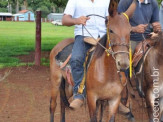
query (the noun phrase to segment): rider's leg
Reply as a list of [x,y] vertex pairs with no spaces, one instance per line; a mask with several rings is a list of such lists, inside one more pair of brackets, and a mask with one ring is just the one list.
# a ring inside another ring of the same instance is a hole
[[73,78],[74,82],[73,95],[74,99],[70,105],[70,107],[76,108],[81,106],[79,105],[82,104],[84,100],[85,96],[84,92],[83,94],[79,94],[78,92],[78,88],[83,78],[84,73],[84,69],[83,65],[85,60],[86,54],[89,48],[90,50],[91,46],[91,45],[84,42],[83,39],[85,37],[81,36],[76,36],[75,39],[74,45],[72,51],[72,56],[70,60],[70,62],[72,73]]

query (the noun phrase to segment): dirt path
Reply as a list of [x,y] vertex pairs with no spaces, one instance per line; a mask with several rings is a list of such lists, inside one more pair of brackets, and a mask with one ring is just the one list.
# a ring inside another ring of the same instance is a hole
[[[8,76],[0,82],[0,122],[49,122],[49,109],[50,89],[49,68],[44,66],[38,67],[33,66],[31,67],[22,67],[14,68],[8,69],[10,68],[1,69],[0,72],[0,78],[2,78],[5,74],[5,72]],[[89,118],[88,111],[87,107],[83,106],[81,109],[76,111],[66,110],[66,122],[88,122]],[[144,107],[143,113],[145,114],[142,114],[141,104],[141,100],[138,96],[134,101],[133,106],[133,112],[137,121],[135,122],[147,122],[147,118],[146,116],[145,109]],[[56,122],[59,122],[60,115],[59,100],[58,98],[58,106],[55,115]],[[117,118],[116,118],[118,122],[127,122],[127,120],[122,115],[118,115]],[[143,118],[141,117],[144,116]]]

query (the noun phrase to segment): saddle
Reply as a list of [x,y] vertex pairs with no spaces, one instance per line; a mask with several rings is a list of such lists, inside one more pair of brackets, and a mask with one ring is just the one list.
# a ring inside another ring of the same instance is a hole
[[141,59],[142,59],[144,53],[145,55],[148,50],[149,48],[150,50],[150,46],[151,48],[154,44],[154,43],[151,39],[147,39],[145,40],[144,41],[139,43],[136,47],[135,52],[133,56],[132,63],[134,68],[137,67],[138,64]]
[[[72,80],[71,79],[71,68],[69,63],[71,56],[71,54],[73,46],[74,43],[72,41],[72,43],[68,45],[62,50],[57,54],[55,58],[57,62],[57,64],[60,68],[60,69],[64,70],[66,74],[66,78],[68,83],[73,86],[74,84]],[[100,38],[99,38],[96,40],[90,37],[86,37],[85,39],[84,37],[84,41],[87,43],[91,44],[92,46],[92,48],[88,51],[86,60],[84,64],[86,64],[85,67],[87,70],[87,66],[88,67],[91,60],[91,57],[96,45],[97,45],[98,41],[99,43]]]

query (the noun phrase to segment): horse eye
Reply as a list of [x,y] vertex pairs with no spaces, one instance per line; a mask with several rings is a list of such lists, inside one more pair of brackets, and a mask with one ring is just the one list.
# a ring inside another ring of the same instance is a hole
[[109,30],[110,33],[115,33],[111,30]]

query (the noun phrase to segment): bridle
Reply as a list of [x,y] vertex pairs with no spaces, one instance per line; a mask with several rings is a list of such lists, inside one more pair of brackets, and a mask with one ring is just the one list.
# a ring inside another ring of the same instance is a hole
[[[129,44],[122,42],[123,43],[118,43],[111,41],[109,37],[111,36],[109,36],[111,31],[111,30],[107,28],[107,40],[109,44],[109,48],[108,49],[101,44],[101,43],[97,41],[87,29],[83,24],[82,27],[82,32],[84,37],[84,33],[83,30],[85,29],[90,35],[97,43],[98,44],[104,49],[107,54],[107,56],[112,55],[112,56],[115,61],[115,55],[121,53],[125,53],[129,54],[129,51],[115,51],[117,52],[113,51],[112,47],[115,46],[124,46],[128,48],[128,50],[130,46],[129,45]],[[107,18],[99,15],[93,14],[85,16],[87,17],[94,16],[102,17],[101,18],[105,19],[106,22],[107,20]],[[127,19],[129,21],[128,15],[126,13],[122,13]]]

